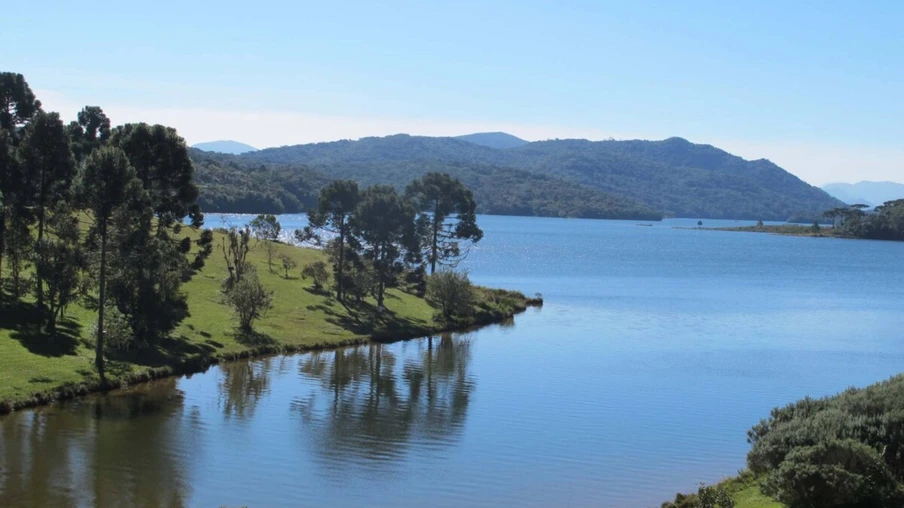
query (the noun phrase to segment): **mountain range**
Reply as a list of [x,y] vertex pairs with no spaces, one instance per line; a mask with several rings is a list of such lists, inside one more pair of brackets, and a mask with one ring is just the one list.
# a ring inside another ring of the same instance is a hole
[[904,199],[904,184],[887,181],[862,181],[854,184],[848,183],[830,183],[821,188],[831,195],[848,204],[866,204],[872,207],[880,205],[887,201],[899,199]]
[[[199,170],[202,196],[209,211],[260,211],[249,209],[247,203],[268,201],[273,208],[292,211],[307,204],[323,181],[338,178],[354,179],[363,185],[379,183],[400,187],[429,171],[443,171],[457,177],[473,190],[481,213],[650,220],[663,216],[738,219],[785,220],[793,217],[814,217],[843,203],[765,159],[748,161],[709,145],[695,144],[677,137],[659,141],[618,141],[556,140],[528,142],[504,133],[481,133],[454,138],[398,135],[270,148],[235,156],[193,151]],[[244,176],[253,170],[266,187],[250,188]],[[232,186],[225,174],[231,174],[242,183]],[[282,181],[292,175],[291,183]]]

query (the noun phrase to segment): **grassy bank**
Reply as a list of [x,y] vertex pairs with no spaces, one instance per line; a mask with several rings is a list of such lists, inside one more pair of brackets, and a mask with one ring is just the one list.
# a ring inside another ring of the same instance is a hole
[[[279,244],[275,246],[273,272],[268,269],[266,249],[261,245],[251,252],[249,259],[257,268],[264,285],[274,292],[274,307],[256,324],[254,337],[237,336],[231,312],[221,301],[220,287],[228,272],[219,247],[223,235],[216,234],[214,251],[204,268],[182,287],[188,298],[190,315],[168,339],[155,346],[109,356],[108,375],[114,386],[148,380],[163,376],[201,371],[211,364],[221,361],[267,353],[301,351],[361,343],[373,340],[398,340],[422,336],[445,330],[451,326],[434,320],[435,310],[424,299],[397,289],[388,290],[384,312],[378,312],[373,301],[344,305],[323,292],[314,291],[312,281],[300,278],[301,267],[324,257],[320,251]],[[91,330],[97,313],[77,304],[70,307],[57,335],[53,337],[46,336],[38,328],[37,310],[33,304],[5,301],[0,309],[0,413],[84,394],[99,388],[93,361]],[[515,292],[478,288],[472,319],[454,326],[458,328],[499,322],[538,303]],[[286,277],[277,260],[280,253],[292,257],[299,265]]]
[[[739,475],[724,479],[712,487],[724,491],[734,502],[734,508],[785,508],[782,504],[761,493],[758,479],[748,471],[743,471]],[[696,508],[701,506],[696,494],[679,494],[673,502],[663,503],[662,508]]]

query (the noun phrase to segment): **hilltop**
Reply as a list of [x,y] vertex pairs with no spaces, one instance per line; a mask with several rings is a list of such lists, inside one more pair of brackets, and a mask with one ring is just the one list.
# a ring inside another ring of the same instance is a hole
[[204,142],[192,145],[192,148],[209,152],[215,152],[235,155],[257,151],[258,149],[252,146],[240,142],[229,140],[222,140],[218,141]]
[[501,132],[489,132],[485,133],[476,133],[458,136],[455,138],[466,141],[479,145],[497,149],[503,149],[516,148],[527,144],[530,142],[507,133]]

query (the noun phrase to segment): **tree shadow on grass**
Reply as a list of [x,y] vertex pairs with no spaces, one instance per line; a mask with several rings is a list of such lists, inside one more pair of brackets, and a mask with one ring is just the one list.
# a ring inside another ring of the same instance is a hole
[[322,304],[309,306],[309,310],[320,311],[327,315],[326,321],[358,335],[369,335],[378,340],[390,340],[394,337],[406,338],[425,332],[429,324],[421,320],[400,316],[395,312],[385,307],[381,309],[371,303],[364,301],[353,301],[339,302],[344,308],[346,313],[341,313],[332,308]]
[[113,361],[125,362],[150,367],[159,367],[175,365],[191,358],[213,355],[216,351],[216,347],[208,343],[198,343],[190,341],[187,337],[181,335],[177,337],[167,337],[159,340],[153,344],[147,344],[131,350],[123,351],[108,352],[107,356]]
[[245,346],[251,347],[256,346],[272,346],[277,344],[276,340],[270,336],[264,333],[252,330],[250,331],[240,330],[236,330],[234,335],[237,342]]
[[16,301],[5,298],[0,306],[0,329],[11,330],[10,336],[19,342],[32,353],[47,357],[58,357],[76,354],[81,334],[81,325],[73,320],[65,318],[57,322],[55,333],[51,334],[46,333],[43,326],[45,311],[34,304]]

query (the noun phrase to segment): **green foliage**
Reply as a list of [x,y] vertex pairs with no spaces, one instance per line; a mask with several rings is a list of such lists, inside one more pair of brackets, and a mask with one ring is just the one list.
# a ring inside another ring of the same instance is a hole
[[[128,318],[124,315],[114,306],[109,306],[105,309],[103,321],[103,335],[104,341],[103,348],[107,351],[123,352],[134,349],[136,345]],[[94,337],[98,337],[98,323],[94,322],[89,329],[89,336]]]
[[418,258],[418,241],[415,231],[415,209],[396,193],[395,189],[389,186],[374,186],[367,189],[361,194],[359,203],[350,221],[352,232],[356,237],[362,258],[369,262],[375,277],[374,291],[378,307],[382,307],[386,288],[395,286],[397,277],[402,273],[404,266],[403,255],[407,254],[409,261],[416,262]]
[[7,72],[0,72],[0,129],[7,131],[14,138],[18,137],[17,130],[30,120],[41,108],[41,103],[30,88],[22,74]]
[[[748,465],[755,473],[764,475],[767,491],[792,507],[827,506],[901,506],[904,476],[904,377],[898,377],[860,390],[852,389],[833,397],[821,399],[806,398],[780,409],[774,409],[768,419],[762,421],[748,432],[748,440],[753,445],[748,455]],[[838,499],[837,504],[825,504],[831,499]]]
[[290,278],[290,271],[294,269],[298,266],[297,261],[292,257],[284,254],[280,254],[279,257],[280,263],[284,271],[286,280]]
[[[497,150],[455,139],[397,135],[388,137],[274,148],[240,156],[243,160],[268,163],[303,164],[328,171],[332,177],[354,179],[363,185],[390,184],[398,187],[429,172],[445,172],[459,179],[474,192],[481,213],[647,219],[663,214],[686,217],[785,220],[798,213],[815,213],[841,203],[821,190],[809,185],[767,160],[746,161],[709,145],[698,145],[679,138],[656,141],[612,141],[560,140],[542,141],[504,150]],[[582,192],[584,199],[572,199]]]
[[253,236],[259,241],[264,243],[265,248],[268,255],[268,266],[272,271],[272,261],[275,243],[278,241],[281,230],[281,226],[276,217],[271,214],[260,214],[249,223],[249,227]]
[[224,282],[224,290],[228,291],[234,284],[242,279],[244,275],[244,271],[250,266],[247,260],[248,255],[252,249],[251,241],[252,235],[250,227],[237,228],[233,226],[227,229],[220,244],[221,249],[229,275]]
[[224,302],[233,309],[240,331],[248,333],[252,331],[253,322],[264,315],[273,305],[273,292],[266,289],[261,282],[256,271],[251,264],[242,269],[243,274],[242,278],[235,282],[224,294]]
[[330,275],[325,262],[320,260],[307,264],[302,271],[302,277],[306,279],[312,279],[315,291],[323,291],[324,287],[329,281]]
[[475,298],[474,289],[469,279],[467,271],[456,271],[445,269],[428,276],[426,286],[426,298],[433,305],[439,309],[440,315],[445,322],[453,322],[457,319],[465,318],[471,314]]
[[791,508],[826,507],[830,506],[871,507],[896,507],[904,505],[904,490],[876,450],[865,444],[852,439],[842,439],[819,443],[815,445],[795,448],[789,452],[778,468],[768,478],[763,489]]
[[316,206],[319,192],[330,180],[325,174],[301,165],[286,166],[275,164],[262,164],[233,156],[206,152],[192,149],[190,153],[196,168],[195,176],[200,192],[198,203],[206,213],[266,213],[270,214],[299,213]]
[[454,267],[467,251],[467,244],[478,243],[484,234],[476,224],[476,205],[472,193],[458,180],[447,174],[437,173],[429,173],[407,185],[406,196],[418,211],[417,231],[424,249],[424,255],[430,267],[430,274],[435,273],[437,264]]
[[864,212],[865,205],[852,205],[846,208],[835,208],[827,211],[823,214],[834,221],[840,217],[840,224],[837,228],[845,235],[861,238],[904,241],[904,199],[887,202],[877,208],[871,213]]
[[78,295],[80,287],[80,273],[84,268],[84,255],[79,245],[79,236],[78,221],[71,214],[67,205],[54,213],[49,224],[53,234],[37,241],[32,254],[35,268],[36,284],[43,284],[48,311],[45,315],[45,325],[47,333],[51,335],[55,334],[58,319],[63,317],[66,308]]
[[111,121],[99,106],[86,106],[78,113],[77,120],[70,123],[67,129],[70,139],[72,151],[77,162],[81,163],[90,153],[106,143],[111,135]]
[[304,242],[309,241],[321,246],[324,241],[324,234],[333,235],[332,239],[328,241],[327,249],[332,263],[335,278],[337,298],[342,301],[346,282],[345,273],[357,250],[357,241],[352,232],[351,220],[360,200],[358,185],[353,181],[337,180],[323,188],[318,199],[317,208],[308,211],[308,225],[303,231],[296,231],[296,239]]

